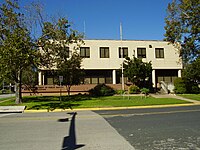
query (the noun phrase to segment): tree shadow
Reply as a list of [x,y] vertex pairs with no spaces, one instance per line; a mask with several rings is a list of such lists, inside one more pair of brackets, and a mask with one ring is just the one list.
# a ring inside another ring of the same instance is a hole
[[[24,103],[35,102],[41,102],[56,101],[60,101],[60,96],[31,96],[29,97],[24,97],[23,100]],[[63,96],[61,96],[61,100],[65,102],[75,101],[79,101],[90,100],[91,98],[91,96],[86,94],[76,94],[78,95]]]
[[69,102],[67,103],[53,102],[47,102],[49,103],[35,105],[31,107],[28,108],[28,110],[35,109],[33,110],[46,109],[49,111],[52,111],[56,109],[63,109],[63,110],[67,109],[71,109],[76,106],[79,106],[79,104],[73,104]]
[[[74,150],[82,147],[86,145],[82,144],[77,144],[76,141],[76,137],[75,122],[75,118],[77,114],[75,111],[74,113],[70,113],[70,115],[72,115],[71,123],[70,126],[69,131],[69,135],[64,137],[63,141],[62,148],[61,150]],[[58,120],[59,122],[63,122],[63,120],[61,119]],[[66,121],[68,121],[67,119]]]
[[42,102],[55,101],[59,101],[59,97],[57,96],[31,96],[27,97],[24,97],[23,100],[24,103],[35,102]]

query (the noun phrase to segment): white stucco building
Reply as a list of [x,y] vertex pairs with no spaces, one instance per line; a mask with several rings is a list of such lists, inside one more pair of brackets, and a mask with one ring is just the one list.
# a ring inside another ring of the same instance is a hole
[[[122,63],[125,56],[129,56],[131,58],[134,56],[138,58],[142,58],[142,61],[147,62],[151,61],[153,70],[152,73],[152,79],[153,87],[156,87],[160,81],[164,81],[167,83],[173,83],[174,79],[181,76],[181,71],[183,67],[179,55],[178,50],[171,44],[167,42],[163,41],[158,41],[126,40],[121,41],[119,40],[84,40],[84,44],[79,49],[80,54],[83,58],[82,66],[86,73],[85,81],[84,79],[83,84],[96,84],[100,83],[117,84],[121,82],[121,75],[118,75],[118,70],[119,72]],[[55,77],[47,70],[41,69],[39,73],[39,77],[38,79],[39,85],[49,85],[53,84],[57,82]],[[73,50],[74,45],[70,45],[66,50],[69,51],[70,56],[70,51],[74,51]],[[122,46],[123,50],[123,59],[120,52]]]

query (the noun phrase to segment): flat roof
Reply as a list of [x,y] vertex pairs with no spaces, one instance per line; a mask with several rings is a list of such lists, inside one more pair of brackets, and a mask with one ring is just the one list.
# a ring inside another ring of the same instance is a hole
[[[136,40],[126,39],[121,40],[124,41],[149,41],[162,42],[167,42],[169,41],[159,40]],[[82,39],[85,40],[90,40],[103,41],[122,41],[119,39]]]

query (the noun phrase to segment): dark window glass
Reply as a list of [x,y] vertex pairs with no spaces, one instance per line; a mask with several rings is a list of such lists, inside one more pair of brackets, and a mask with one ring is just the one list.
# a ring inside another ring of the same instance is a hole
[[100,47],[100,58],[109,58],[109,47]]
[[137,48],[137,58],[146,58],[146,48]]
[[119,58],[123,58],[128,57],[128,48],[124,48],[123,46],[122,50],[122,54],[121,51],[121,47],[119,47]]
[[80,50],[80,56],[84,58],[90,58],[90,48],[88,47],[81,47]]
[[155,48],[155,52],[156,58],[164,58],[164,48]]

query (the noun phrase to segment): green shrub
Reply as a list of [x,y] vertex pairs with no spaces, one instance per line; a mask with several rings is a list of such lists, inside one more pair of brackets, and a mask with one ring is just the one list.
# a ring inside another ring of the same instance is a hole
[[186,84],[187,92],[187,93],[196,94],[200,93],[200,88],[199,88],[197,83],[195,82],[194,82],[187,80]]
[[123,94],[127,91],[123,90],[116,90],[115,93],[119,95]]
[[140,90],[142,94],[145,94],[145,96],[149,94],[150,90],[146,88],[143,88]]
[[183,94],[187,92],[187,90],[185,82],[182,78],[176,78],[174,82],[174,87],[175,85],[174,92],[177,94]]
[[0,89],[0,94],[11,94],[13,92],[11,90],[3,89],[1,91]]
[[104,84],[98,84],[98,85],[93,88],[94,89],[89,90],[89,94],[93,96],[111,96],[115,94],[115,91],[110,87]]
[[129,88],[129,94],[135,94],[139,93],[140,90],[138,86],[134,85],[131,85]]
[[200,93],[200,88],[199,88],[197,83],[191,80],[184,78],[176,78],[174,82],[175,90],[174,88],[175,93],[180,94],[189,93],[193,94],[197,94]]

